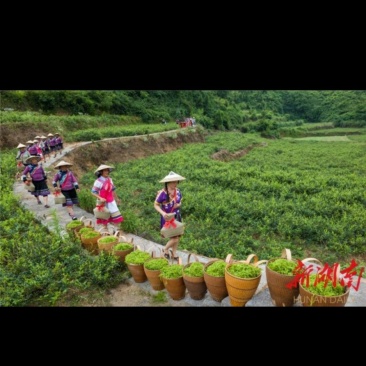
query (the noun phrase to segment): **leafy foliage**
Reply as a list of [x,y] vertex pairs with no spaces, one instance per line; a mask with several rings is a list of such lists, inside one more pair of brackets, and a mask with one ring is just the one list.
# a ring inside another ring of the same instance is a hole
[[127,255],[126,254],[125,261],[128,264],[142,264],[150,258],[151,258],[150,254],[147,252],[138,249],[134,251],[133,251]]
[[[98,237],[101,235],[98,231],[93,230],[92,228],[89,228],[89,230],[85,230],[86,228],[82,228],[81,230],[80,228],[79,235],[80,235],[82,239],[90,239]],[[85,231],[81,232],[83,230]]]
[[279,258],[274,260],[270,260],[267,265],[270,269],[278,273],[285,275],[294,275],[294,271],[297,265],[297,263],[284,258]]
[[224,277],[225,275],[225,269],[227,264],[225,261],[221,260],[217,260],[205,267],[205,272],[210,275],[216,277]]
[[144,262],[144,266],[146,269],[153,270],[160,270],[165,267],[169,265],[169,263],[167,259],[165,258],[153,258]]
[[133,245],[129,243],[125,243],[121,242],[122,243],[118,243],[114,248],[114,250],[121,251],[132,249],[133,249]]
[[[328,282],[322,281],[317,280],[317,274],[313,274],[309,275],[309,286],[305,287],[305,283],[300,285],[306,288],[306,290],[317,295],[326,296],[338,296],[344,294],[345,290],[344,286],[343,286],[338,282],[337,281],[336,286],[333,286],[332,282]],[[314,283],[317,282],[316,284]]]
[[92,233],[97,232],[91,227],[84,227],[79,230],[79,234],[80,236],[87,233],[88,232],[94,232]]
[[171,264],[162,268],[161,267],[160,278],[163,278],[170,279],[183,277],[183,265],[179,264]]
[[118,239],[114,236],[105,236],[98,239],[98,243],[105,244],[107,244],[115,242]]
[[66,229],[74,229],[82,225],[85,225],[79,220],[74,220],[70,222],[66,225]]
[[226,269],[228,273],[229,273],[234,276],[241,278],[255,278],[261,275],[261,269],[250,264],[239,262],[234,262],[236,263],[229,264]]
[[204,273],[204,267],[203,263],[199,262],[192,262],[184,268],[183,273],[186,275],[194,277],[203,277]]

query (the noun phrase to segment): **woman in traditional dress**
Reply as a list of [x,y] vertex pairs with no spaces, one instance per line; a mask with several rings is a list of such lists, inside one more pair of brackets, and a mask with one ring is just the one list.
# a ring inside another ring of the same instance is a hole
[[28,164],[24,170],[21,177],[24,183],[28,182],[27,181],[27,176],[30,176],[35,187],[34,191],[29,192],[36,198],[39,205],[43,203],[39,200],[39,196],[43,196],[44,201],[45,205],[44,208],[51,208],[48,204],[48,196],[50,193],[49,189],[47,185],[47,176],[43,168],[43,166],[38,164],[42,157],[35,155],[36,156],[31,156],[26,159],[26,164]]
[[118,206],[121,202],[116,193],[116,188],[112,180],[109,176],[110,173],[114,168],[110,166],[102,164],[96,169],[94,173],[97,177],[95,181],[91,190],[91,193],[96,197],[99,202],[99,204],[103,204],[108,209],[110,213],[110,217],[108,219],[104,219],[96,218],[96,225],[102,225],[108,230],[108,224],[112,224],[114,233],[117,229],[117,227],[124,219],[119,210]]
[[[178,182],[187,179],[171,171],[167,176],[163,178],[160,182],[164,184],[164,189],[158,191],[154,203],[154,207],[156,211],[160,213],[160,229],[163,227],[169,215],[167,214],[175,213],[175,220],[182,222],[181,214],[180,209],[182,202],[182,194],[180,190],[177,186],[180,183]],[[168,259],[170,258],[169,250],[171,249],[173,259],[178,261],[179,259],[177,253],[178,245],[180,240],[181,234],[176,236],[170,237],[167,243],[164,248],[164,257]]]
[[54,175],[53,179],[52,184],[56,192],[61,192],[66,199],[65,203],[61,205],[66,208],[72,220],[77,220],[73,208],[74,205],[79,205],[78,195],[77,194],[80,190],[77,179],[69,168],[73,165],[65,161],[61,161],[54,167],[60,171]]

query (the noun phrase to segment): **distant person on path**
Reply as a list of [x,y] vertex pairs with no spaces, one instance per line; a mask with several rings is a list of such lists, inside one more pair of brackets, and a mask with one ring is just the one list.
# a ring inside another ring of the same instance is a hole
[[26,145],[19,143],[17,147],[18,151],[16,156],[17,168],[16,179],[19,179],[21,175],[21,173],[26,165],[24,161],[26,161],[24,160],[30,156],[30,155],[26,148]]
[[77,180],[72,172],[69,168],[73,165],[65,161],[61,161],[54,167],[60,171],[54,175],[53,179],[52,184],[56,192],[60,192],[66,197],[66,202],[61,205],[66,208],[72,220],[76,220],[77,218],[75,215],[73,208],[73,205],[79,205],[79,202],[77,194],[80,190]]
[[[166,218],[168,213],[175,213],[175,219],[180,222],[182,222],[181,213],[180,208],[182,204],[182,194],[180,190],[177,186],[180,183],[178,182],[187,179],[171,171],[168,175],[161,180],[160,183],[164,183],[164,189],[158,191],[154,203],[154,209],[161,214],[160,223],[160,230],[164,226]],[[172,251],[172,255],[174,260],[179,260],[177,253],[178,245],[180,240],[181,234],[170,238],[164,248],[164,257],[168,259],[170,258],[169,249],[173,250]]]
[[50,154],[55,154],[54,156],[55,158],[57,154],[56,145],[56,137],[51,133],[50,132],[47,136],[49,137],[49,142]]
[[29,154],[34,156],[38,155],[38,151],[37,146],[36,144],[39,142],[36,140],[30,140],[26,143],[29,143],[28,150]]
[[[55,133],[55,149],[57,153],[58,151],[61,155],[63,148],[63,140],[61,136],[60,137],[59,133]],[[56,155],[55,156],[56,158]]]
[[50,147],[50,139],[52,138],[48,137],[43,136],[45,140],[44,141],[44,157],[46,162],[46,157],[47,155],[49,159],[50,158],[50,154],[51,150]]
[[44,208],[51,208],[48,204],[48,196],[50,192],[46,182],[47,178],[46,174],[42,166],[37,163],[41,160],[41,157],[36,155],[37,156],[31,156],[26,159],[26,164],[28,164],[24,170],[21,177],[24,183],[27,181],[27,175],[30,176],[35,187],[35,191],[29,192],[36,198],[39,205],[43,203],[39,200],[39,196],[43,196],[44,201],[45,205]]
[[17,149],[19,149],[17,154],[16,156],[17,166],[23,170],[26,165],[25,161],[30,155],[27,149],[26,145],[19,143],[17,147]]
[[[38,136],[36,136],[34,141],[34,145],[37,150],[37,154],[35,154],[41,156],[41,161],[43,161],[44,160],[42,146],[41,148],[40,141],[41,140],[37,140],[41,138]],[[32,155],[34,155],[33,153]]]
[[104,203],[105,206],[110,212],[111,215],[108,220],[96,218],[96,225],[102,225],[108,230],[108,224],[113,225],[114,229],[113,228],[114,233],[117,229],[118,224],[120,224],[124,219],[117,205],[121,204],[116,192],[116,188],[112,180],[109,176],[110,172],[115,169],[110,166],[102,164],[96,169],[94,173],[97,177],[95,181],[91,190],[91,193],[96,197],[99,202]]
[[46,155],[50,156],[49,155],[49,150],[48,145],[46,145],[47,136],[41,135],[40,138],[39,146],[40,146],[42,150],[42,152],[43,158],[45,163],[46,161]]

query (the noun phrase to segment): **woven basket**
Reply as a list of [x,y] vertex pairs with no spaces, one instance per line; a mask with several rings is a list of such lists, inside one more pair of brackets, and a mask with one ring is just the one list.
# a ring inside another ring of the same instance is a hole
[[[224,275],[219,277],[213,276],[207,273],[207,268],[215,262],[221,259],[213,259],[205,264],[204,269],[204,278],[207,288],[207,289],[213,300],[220,302],[228,296],[228,292]],[[232,259],[232,255],[230,253],[225,260],[226,263],[230,263]]]
[[106,207],[102,204],[99,205],[93,209],[93,211],[95,218],[99,219],[108,220],[110,217],[111,216],[110,212],[107,207]]
[[157,259],[161,259],[169,263],[168,259],[165,258],[162,254],[161,249],[160,251],[160,255],[156,257],[155,251],[152,252],[152,258],[147,260],[144,264],[144,271],[151,286],[154,290],[159,291],[163,290],[165,288],[162,280],[160,277],[161,270],[159,269],[154,270],[146,268],[145,264],[152,260]]
[[79,236],[83,247],[92,254],[95,255],[99,254],[98,239],[100,239],[102,236],[100,232],[98,232],[99,235],[95,237],[91,238],[85,238],[83,234]]
[[83,216],[78,219],[82,222],[85,227],[89,227],[94,228],[94,225],[92,220],[93,219],[87,218],[85,216]]
[[[128,249],[124,250],[115,250],[115,245],[113,248],[113,254],[118,257],[119,261],[124,263],[125,261],[125,257],[135,249],[135,247],[133,243],[134,238],[131,238],[131,240],[129,243],[132,247]],[[118,231],[114,234],[116,235],[118,239],[118,243],[125,242],[123,243],[128,243],[128,242],[125,236],[119,235],[121,233]]]
[[185,234],[184,233],[184,225],[183,223],[176,220],[172,221],[174,222],[168,221],[166,221],[163,227],[160,232],[161,232],[161,235],[165,238],[170,238],[176,236]]
[[[118,245],[118,238],[116,234],[116,233],[113,235],[109,235],[109,233],[105,232],[101,232],[102,236],[102,237],[97,240],[99,251],[104,251],[108,253],[113,253],[113,248],[117,243]],[[105,243],[101,242],[102,239],[107,237],[115,239],[114,240],[107,243]]]
[[[229,297],[232,306],[241,307],[245,306],[247,302],[251,299],[257,290],[260,282],[261,276],[261,272],[257,277],[251,278],[244,278],[236,276],[230,273],[229,270],[231,266],[237,263],[243,263],[257,268],[260,264],[269,262],[266,260],[258,261],[258,257],[254,254],[250,254],[246,260],[242,261],[235,261],[227,265],[225,269],[225,279]],[[253,263],[250,262],[253,258]]]
[[[204,298],[207,292],[207,286],[203,275],[200,277],[195,277],[188,275],[184,273],[184,270],[188,268],[194,263],[189,261],[192,255],[197,263],[199,261],[197,257],[197,256],[189,252],[187,264],[183,267],[183,279],[189,294],[192,299],[196,300],[200,300]],[[202,265],[204,269],[204,265],[202,264]]]
[[[271,298],[274,305],[280,307],[287,307],[292,306],[298,301],[299,291],[299,282],[296,283],[297,279],[298,278],[296,274],[292,275],[287,275],[279,273],[270,269],[268,265],[277,259],[272,259],[268,261],[266,268],[266,275],[267,283]],[[281,258],[297,263],[299,261],[292,258],[290,250],[286,248],[282,250]],[[322,266],[321,262],[314,258],[306,258],[300,261],[306,266],[310,265],[306,263],[313,261],[318,262]]]
[[[317,295],[309,291],[305,284],[306,280],[305,283],[299,282],[299,291],[300,295],[301,303],[304,307],[344,307],[348,299],[350,291],[350,287],[344,285],[344,293],[340,295],[334,296]],[[339,281],[340,271],[339,265],[335,274],[335,278],[337,282]],[[305,259],[304,258],[303,262],[310,260],[314,260],[320,263],[317,259],[313,258]],[[330,280],[327,285],[332,287],[332,281]],[[312,272],[317,272],[316,270]]]
[[337,296],[327,296],[317,295],[307,290],[307,288],[300,284],[299,287],[300,296],[302,305],[305,307],[344,307],[347,301],[350,292],[350,288],[346,286],[344,288],[345,291],[344,294]]
[[[127,266],[133,278],[136,283],[143,283],[147,281],[148,280],[145,272],[143,263],[136,264],[132,263],[127,263]],[[142,250],[140,246],[136,245],[135,247],[134,245],[134,250]]]
[[[281,307],[285,307],[292,306],[296,303],[299,293],[299,288],[298,284],[294,287],[290,288],[286,286],[294,281],[297,275],[287,275],[279,273],[270,269],[268,265],[275,261],[278,258],[275,258],[268,261],[266,268],[266,278],[269,291],[272,301],[275,306]],[[291,261],[296,262],[292,258],[290,250],[285,248],[282,252],[281,258]]]
[[24,185],[25,189],[26,190],[30,192],[34,192],[35,191],[35,187],[31,179],[27,178],[27,180]]
[[55,204],[62,204],[66,203],[66,197],[64,195],[60,194],[56,195],[55,193],[54,195],[54,200]]
[[[184,298],[186,293],[186,288],[185,283],[183,279],[183,276],[176,278],[168,278],[162,277],[163,284],[169,295],[173,300],[180,300]],[[178,261],[178,265],[181,265],[181,258],[179,257]]]

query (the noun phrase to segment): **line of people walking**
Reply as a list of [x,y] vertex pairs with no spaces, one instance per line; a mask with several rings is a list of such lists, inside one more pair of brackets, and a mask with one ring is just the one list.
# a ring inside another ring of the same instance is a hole
[[48,157],[53,153],[55,158],[59,152],[60,154],[63,149],[63,139],[58,132],[54,134],[50,133],[46,136],[43,135],[39,136],[40,135],[35,136],[34,140],[30,140],[26,141],[26,145],[19,143],[17,147],[18,151],[17,156],[16,154],[17,167],[20,168],[24,167],[26,164],[26,159],[31,155],[36,156],[34,155],[40,156],[42,161],[46,162]]
[[51,153],[54,153],[56,158],[57,153],[62,152],[63,146],[63,140],[59,133],[54,134],[50,133],[46,136],[40,135],[35,136],[34,140],[27,140],[26,145],[19,143],[17,147],[18,151],[16,156],[17,166],[17,174],[16,178],[18,179],[21,171],[21,179],[29,188],[29,192],[36,198],[38,205],[42,204],[40,197],[43,197],[44,205],[45,208],[50,208],[48,201],[48,197],[51,193],[47,184],[47,175],[42,165],[41,161],[46,162]]
[[[28,191],[36,198],[38,205],[43,204],[39,197],[43,197],[44,208],[50,208],[48,197],[51,193],[47,183],[48,178],[42,163],[42,155],[38,148],[40,144],[36,144],[35,141],[29,141],[28,147],[22,144],[16,146],[19,150],[16,159],[24,168],[22,172],[21,179],[26,185],[26,189],[32,183],[34,187]],[[120,230],[119,225],[125,220],[119,208],[121,201],[116,192],[117,188],[109,174],[115,169],[111,166],[102,164],[94,171],[96,178],[90,190],[91,195],[95,197],[97,201],[96,205],[102,205],[106,207],[110,214],[108,219],[96,218],[96,224],[102,226],[108,230],[108,225],[113,226],[113,232]],[[180,182],[187,179],[171,171],[171,172],[159,182],[164,183],[164,188],[158,191],[154,201],[154,208],[160,215],[160,229],[163,228],[169,215],[173,213],[175,220],[182,222],[181,212],[180,210],[182,203],[182,194],[178,186]],[[74,205],[79,206],[79,201],[78,194],[80,190],[77,178],[70,169],[74,165],[62,159],[54,168],[59,171],[53,175],[52,184],[55,195],[60,193],[66,198],[61,206],[65,207],[69,215],[72,220],[77,220],[74,210]],[[164,257],[179,260],[177,253],[180,238],[182,234],[171,234],[164,248]],[[53,147],[50,151],[55,152],[55,158],[58,150]],[[38,138],[42,141],[43,135]]]

